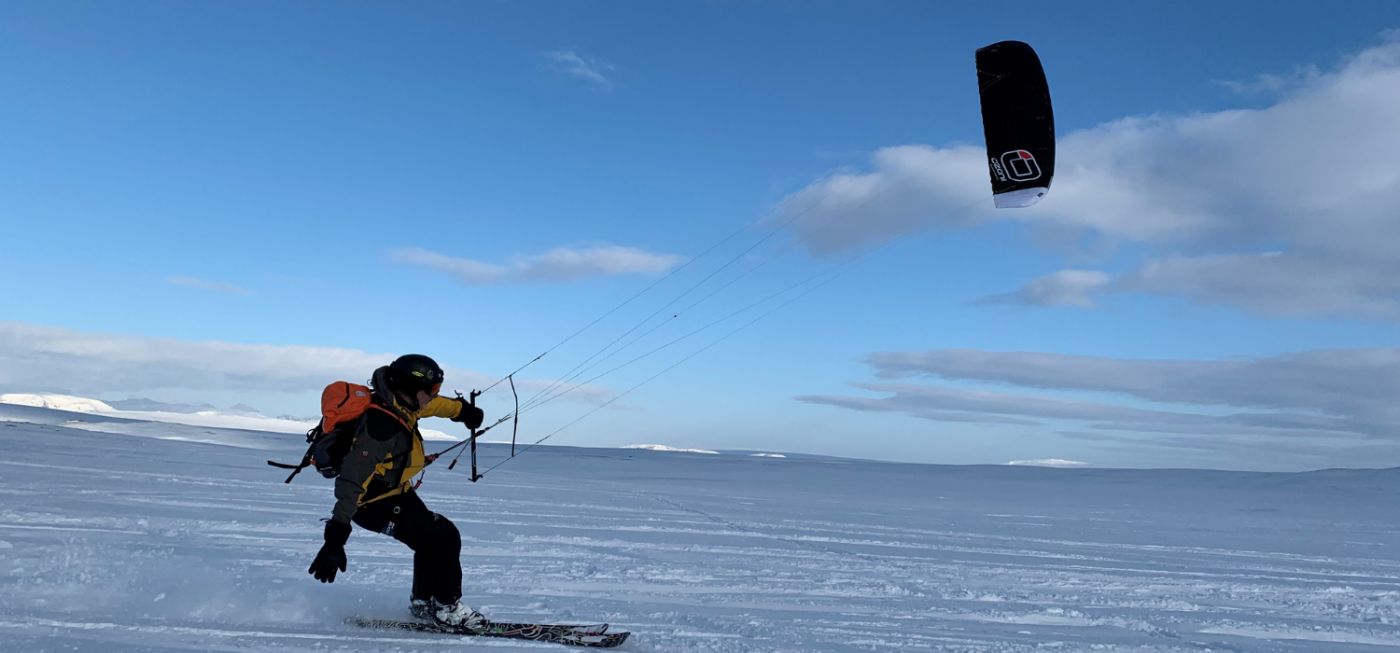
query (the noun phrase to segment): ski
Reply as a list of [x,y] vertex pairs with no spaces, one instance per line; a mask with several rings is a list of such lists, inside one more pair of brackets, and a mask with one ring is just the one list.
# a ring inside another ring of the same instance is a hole
[[584,625],[544,624],[498,622],[490,621],[481,629],[475,631],[432,622],[362,617],[349,617],[345,623],[364,628],[387,630],[401,630],[454,635],[494,637],[550,642],[575,646],[609,648],[620,646],[630,636],[630,632],[607,632],[608,624]]

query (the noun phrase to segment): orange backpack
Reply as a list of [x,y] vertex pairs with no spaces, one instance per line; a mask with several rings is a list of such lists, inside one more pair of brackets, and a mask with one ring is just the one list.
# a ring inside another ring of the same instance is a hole
[[339,475],[342,460],[350,448],[355,436],[355,423],[372,405],[373,390],[365,386],[344,381],[337,381],[330,384],[323,390],[321,400],[321,422],[306,434],[308,448],[301,462],[296,465],[267,461],[270,466],[293,470],[284,482],[289,483],[302,469],[314,465],[324,478],[335,478]]
[[371,404],[372,391],[368,387],[343,381],[337,381],[326,386],[321,397],[321,408],[322,420],[319,427],[323,433],[330,433],[339,425],[359,417]]

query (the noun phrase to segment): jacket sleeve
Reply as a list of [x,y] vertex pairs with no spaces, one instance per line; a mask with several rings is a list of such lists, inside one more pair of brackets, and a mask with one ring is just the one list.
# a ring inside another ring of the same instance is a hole
[[370,409],[356,432],[355,439],[342,462],[340,474],[335,483],[335,494],[336,500],[332,513],[332,521],[349,523],[357,511],[359,500],[364,493],[378,466],[392,451],[395,443],[405,432],[403,425],[393,418],[378,410]]
[[455,397],[451,398],[440,396],[436,396],[425,407],[420,410],[418,415],[420,419],[426,417],[441,417],[450,419],[457,417],[463,404]]

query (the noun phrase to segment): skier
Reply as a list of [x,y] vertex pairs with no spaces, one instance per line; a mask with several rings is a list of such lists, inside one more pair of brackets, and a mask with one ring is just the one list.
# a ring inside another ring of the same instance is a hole
[[417,422],[420,417],[445,417],[474,429],[481,427],[485,414],[462,397],[439,397],[445,373],[431,357],[409,353],[374,371],[370,384],[373,392],[370,406],[354,425],[355,436],[343,460],[335,486],[335,504],[324,530],[324,543],[307,572],[323,583],[334,582],[338,570],[345,571],[347,560],[344,547],[351,532],[351,521],[368,530],[391,536],[414,550],[414,567],[409,610],[415,617],[469,630],[485,626],[486,618],[461,601],[460,532],[449,519],[428,509],[416,493],[413,480],[428,463]]

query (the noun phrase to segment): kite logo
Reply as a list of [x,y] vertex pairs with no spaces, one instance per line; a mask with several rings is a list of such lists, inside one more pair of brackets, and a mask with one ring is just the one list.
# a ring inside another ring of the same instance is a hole
[[1004,180],[1008,179],[1017,182],[1023,182],[1038,179],[1041,175],[1041,170],[1033,155],[1025,150],[1014,150],[1002,154],[999,162],[993,160],[993,168],[997,175]]

